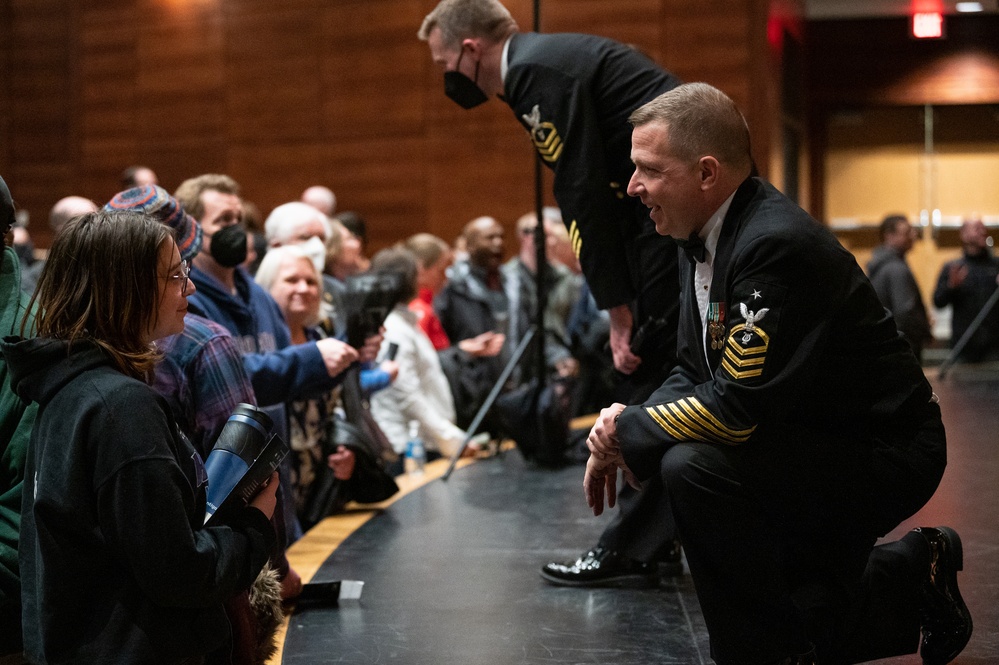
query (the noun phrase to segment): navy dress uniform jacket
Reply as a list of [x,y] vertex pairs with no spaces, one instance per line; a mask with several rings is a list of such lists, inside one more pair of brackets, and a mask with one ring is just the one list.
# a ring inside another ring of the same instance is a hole
[[[704,332],[693,288],[693,265],[683,259],[678,366],[644,405],[625,408],[616,427],[627,465],[641,479],[658,473],[664,450],[674,442],[703,442],[735,446],[798,445],[791,437],[860,442],[894,442],[932,399],[932,390],[915,358],[852,255],[821,225],[766,182],[750,177],[738,189],[723,224],[714,258],[709,313],[720,326]],[[920,484],[924,502],[935,488],[946,462],[942,440],[932,465],[939,473]]]
[[[516,33],[511,37],[503,98],[528,132],[544,163],[554,171],[554,193],[588,284],[601,310],[638,300],[635,327],[652,317],[676,321],[678,283],[674,241],[657,234],[646,207],[625,192],[635,168],[630,159],[632,128],[627,119],[636,108],[680,84],[680,80],[632,48],[606,38],[580,34]],[[646,361],[672,364],[675,348],[670,324],[667,341],[660,340],[666,351],[664,359],[641,354]]]

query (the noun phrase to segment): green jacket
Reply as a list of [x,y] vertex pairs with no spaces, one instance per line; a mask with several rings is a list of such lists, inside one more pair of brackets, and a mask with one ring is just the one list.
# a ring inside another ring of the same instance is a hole
[[[18,545],[21,520],[21,492],[28,443],[37,408],[37,404],[26,405],[12,392],[6,362],[0,354],[0,623],[8,617],[16,617],[19,622],[20,588],[18,557]],[[13,249],[4,247],[0,262],[0,336],[20,335],[21,317],[27,310],[28,296],[21,292],[19,263]],[[0,625],[0,633],[5,633],[4,626]]]

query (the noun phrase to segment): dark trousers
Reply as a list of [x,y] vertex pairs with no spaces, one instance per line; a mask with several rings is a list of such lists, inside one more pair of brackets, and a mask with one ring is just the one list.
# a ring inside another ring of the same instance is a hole
[[916,651],[919,637],[919,582],[928,574],[929,552],[920,534],[910,534],[898,542],[874,548],[876,539],[916,512],[929,499],[940,480],[946,460],[943,428],[936,404],[927,404],[908,420],[871,437],[841,437],[788,426],[737,447],[685,442],[670,447],[663,456],[662,473],[709,634],[712,656],[719,665],[754,665],[772,663],[815,646],[821,664],[854,663]]
[[[669,500],[660,478],[651,478],[642,484],[641,490],[636,490],[622,481],[617,500],[618,510],[601,535],[599,544],[608,549],[614,550],[631,559],[648,562],[664,561],[672,550],[677,538],[673,515],[669,507]],[[645,363],[643,358],[643,364],[635,374],[623,378],[616,390],[616,401],[628,404],[642,404],[665,380],[669,368]]]

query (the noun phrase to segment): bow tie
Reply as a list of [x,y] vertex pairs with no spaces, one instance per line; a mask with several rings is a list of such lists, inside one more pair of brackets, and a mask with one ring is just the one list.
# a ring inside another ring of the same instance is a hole
[[680,239],[675,240],[676,244],[682,249],[691,263],[704,263],[706,256],[706,248],[702,240],[695,231],[686,240]]

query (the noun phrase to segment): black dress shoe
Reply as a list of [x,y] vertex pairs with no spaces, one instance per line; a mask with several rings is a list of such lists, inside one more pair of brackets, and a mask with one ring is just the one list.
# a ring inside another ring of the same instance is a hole
[[549,563],[542,568],[541,575],[549,583],[560,586],[597,587],[631,587],[650,588],[658,586],[657,565],[626,558],[615,552],[599,545],[571,564]]
[[927,578],[923,581],[922,638],[920,652],[924,665],[944,665],[951,662],[966,646],[972,633],[973,625],[970,613],[960,594],[957,583],[957,571],[963,570],[963,550],[960,538],[954,530],[947,527],[922,527],[914,530],[926,539],[930,552],[930,564]]

